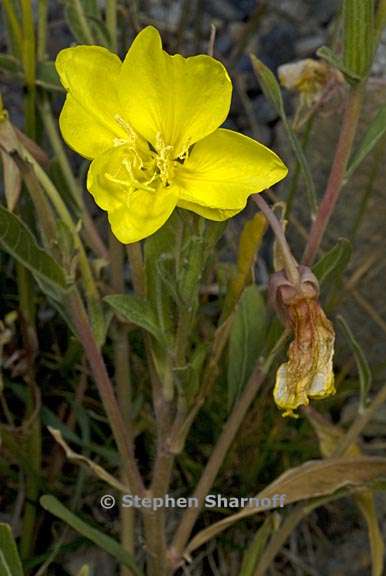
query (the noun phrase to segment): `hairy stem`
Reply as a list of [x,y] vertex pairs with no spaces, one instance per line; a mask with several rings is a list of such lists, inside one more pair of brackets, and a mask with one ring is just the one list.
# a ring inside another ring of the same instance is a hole
[[141,496],[145,491],[142,479],[139,472],[132,447],[133,443],[124,421],[101,353],[95,338],[82,301],[79,294],[76,290],[72,290],[67,300],[72,319],[77,330],[79,338],[82,344],[101,398],[109,420],[110,424],[120,455],[122,462],[126,464],[126,471],[129,484],[133,493]]

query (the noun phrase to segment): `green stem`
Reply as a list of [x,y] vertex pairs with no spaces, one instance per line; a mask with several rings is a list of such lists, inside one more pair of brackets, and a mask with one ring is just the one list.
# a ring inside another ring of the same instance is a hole
[[23,33],[22,38],[22,58],[27,89],[27,93],[25,99],[25,122],[27,135],[32,139],[35,137],[36,129],[36,69],[35,36],[32,5],[32,0],[21,0],[22,22],[22,29]]
[[339,197],[343,184],[346,169],[352,148],[357,129],[358,123],[363,101],[365,84],[363,82],[351,87],[347,102],[342,124],[342,127],[337,146],[325,193],[314,221],[311,229],[303,258],[303,262],[308,266],[312,264],[317,254],[326,229]]
[[85,40],[89,44],[95,44],[92,32],[84,12],[81,0],[72,0],[72,4],[76,13],[78,18],[78,22]]
[[13,43],[13,49],[17,57],[21,60],[23,52],[23,37],[22,30],[12,4],[11,0],[3,0],[2,4],[8,21],[9,33]]
[[140,296],[144,296],[146,291],[146,281],[144,265],[141,246],[140,242],[138,242],[127,245],[127,252],[131,271],[132,275],[132,282],[135,292]]
[[108,31],[110,35],[111,43],[111,48],[115,53],[117,50],[117,0],[106,0],[105,10],[106,14],[106,26]]
[[38,5],[38,40],[37,57],[39,62],[44,61],[47,57],[46,53],[47,37],[47,22],[48,4],[48,0],[39,0]]
[[304,508],[304,504],[297,504],[285,519],[279,530],[271,539],[268,545],[265,549],[256,569],[253,576],[264,576],[271,565],[273,560],[292,532],[307,514]]

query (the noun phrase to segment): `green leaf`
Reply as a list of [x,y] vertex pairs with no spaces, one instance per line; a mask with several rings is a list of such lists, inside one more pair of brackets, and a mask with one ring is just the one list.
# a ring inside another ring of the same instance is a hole
[[280,86],[273,72],[261,61],[255,55],[251,54],[250,57],[254,71],[259,80],[265,96],[274,106],[277,112],[281,117],[285,114],[283,101]]
[[374,4],[373,0],[344,0],[343,5],[343,62],[345,67],[350,73],[358,76],[361,78],[365,77],[371,65],[374,54]]
[[29,269],[36,279],[48,284],[54,289],[64,292],[67,288],[65,272],[49,254],[38,246],[32,234],[25,224],[16,216],[0,205],[0,245],[10,254],[28,269]]
[[131,322],[144,329],[155,337],[161,344],[165,344],[165,338],[160,328],[154,313],[148,301],[131,294],[119,294],[117,295],[111,295],[104,298],[104,301],[108,303],[116,312],[130,322]]
[[85,9],[80,0],[65,0],[65,17],[69,27],[75,38],[80,44],[95,44],[87,17]]
[[72,527],[76,531],[115,558],[120,564],[130,568],[133,573],[137,576],[143,576],[143,574],[136,564],[132,556],[113,539],[85,522],[69,510],[56,498],[50,495],[45,495],[40,498],[40,503],[43,508]]
[[352,252],[352,246],[350,241],[344,238],[340,238],[334,247],[330,250],[313,266],[312,270],[320,284],[324,284],[327,279],[341,275],[347,266],[351,258]]
[[15,540],[12,534],[11,528],[8,524],[0,523],[0,574],[3,576],[23,576],[23,570]]
[[256,573],[256,568],[262,554],[273,529],[273,516],[271,515],[266,518],[264,522],[257,531],[255,537],[250,545],[244,555],[241,570],[239,576],[254,576]]
[[360,386],[360,411],[362,411],[366,408],[368,400],[368,394],[372,381],[372,374],[371,369],[362,348],[352,332],[348,324],[342,316],[337,316],[336,320],[340,325],[347,340],[351,348],[355,358],[357,366]]
[[349,162],[346,174],[344,179],[348,180],[361,163],[373,149],[385,133],[386,129],[386,102],[378,111],[374,119],[370,123],[358,147],[353,154]]
[[261,352],[266,328],[267,317],[266,312],[266,306],[262,296],[256,285],[251,285],[244,290],[235,313],[230,334],[228,352],[228,372],[227,376],[228,386],[228,406],[231,407],[235,400],[239,395],[252,373]]
[[287,134],[287,136],[303,176],[306,187],[306,192],[309,205],[312,213],[316,213],[317,204],[315,187],[311,171],[299,140],[292,128],[285,112],[283,101],[279,84],[271,70],[260,60],[251,54],[250,56],[253,68],[257,77],[260,82],[263,91],[267,99],[271,101],[280,116]]

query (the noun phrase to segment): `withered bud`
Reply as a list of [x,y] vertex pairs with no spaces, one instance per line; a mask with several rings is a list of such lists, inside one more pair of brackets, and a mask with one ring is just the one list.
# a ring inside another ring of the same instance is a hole
[[278,74],[280,82],[283,86],[289,90],[297,91],[308,106],[313,103],[321,94],[326,85],[331,83],[340,84],[344,82],[343,75],[326,62],[319,60],[309,58],[294,62],[281,65],[278,69]]
[[318,281],[310,269],[304,266],[299,266],[299,281],[296,285],[288,279],[284,272],[277,272],[271,276],[269,286],[270,300],[285,325],[293,331],[294,339],[288,348],[288,361],[280,366],[277,372],[274,390],[274,399],[279,408],[285,410],[283,416],[294,415],[293,411],[302,405],[309,405],[309,398],[322,398],[335,393],[332,361],[333,357],[335,336],[332,324],[325,315],[318,301],[319,293]]

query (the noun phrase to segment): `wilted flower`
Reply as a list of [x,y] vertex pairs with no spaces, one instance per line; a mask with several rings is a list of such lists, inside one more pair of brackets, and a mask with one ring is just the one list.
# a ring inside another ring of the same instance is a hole
[[191,210],[209,219],[225,220],[243,209],[250,194],[263,190],[285,177],[287,169],[277,155],[264,146],[247,137],[230,130],[218,129],[229,112],[232,87],[229,76],[221,63],[210,56],[202,55],[186,58],[179,55],[169,56],[162,48],[161,39],[157,30],[149,26],[137,35],[122,63],[118,57],[104,48],[96,46],[79,46],[62,50],[57,57],[56,66],[62,82],[68,93],[60,119],[61,131],[68,144],[81,155],[93,160],[88,173],[87,187],[100,207],[107,211],[112,230],[119,240],[126,243],[137,241],[153,233],[164,224],[176,206]]
[[283,86],[289,90],[296,90],[300,95],[303,103],[309,106],[315,102],[320,97],[328,82],[333,79],[343,81],[343,77],[340,72],[321,60],[314,60],[311,58],[308,58],[287,64],[278,67],[278,74],[280,82]]
[[300,406],[309,404],[309,399],[323,398],[335,393],[333,368],[332,359],[333,359],[335,334],[331,323],[326,317],[318,301],[319,290],[317,280],[308,268],[299,266],[300,278],[299,284],[295,285],[288,280],[283,272],[275,272],[270,281],[270,291],[273,302],[284,323],[294,332],[294,339],[288,349],[288,361],[280,366],[277,372],[274,390],[274,398],[277,405],[285,411],[284,416],[293,415],[293,411]]

